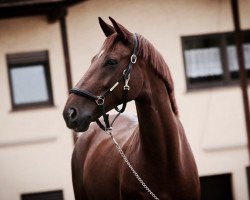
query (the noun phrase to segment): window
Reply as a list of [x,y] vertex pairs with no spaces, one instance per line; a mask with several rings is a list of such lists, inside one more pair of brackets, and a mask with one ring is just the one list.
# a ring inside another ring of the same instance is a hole
[[42,51],[40,52],[25,53],[13,54],[7,55],[8,68],[11,93],[12,106],[13,110],[27,108],[32,108],[40,106],[44,106],[53,105],[53,99],[51,85],[49,65],[48,58],[48,51]]
[[[236,48],[233,36],[232,34],[228,34],[226,37],[227,44],[226,51],[227,49],[228,65],[230,74],[230,78],[234,80],[239,78],[239,69],[237,59],[237,55]],[[247,76],[250,77],[250,31],[248,32],[244,32],[243,36],[244,40],[243,49],[244,53],[245,65],[247,73]]]
[[[187,89],[223,85],[231,84],[239,79],[239,70],[237,58],[236,53],[236,49],[234,37],[233,32],[227,32],[229,33],[212,34],[196,36],[192,36],[182,37],[183,54],[185,66],[185,72],[187,85]],[[250,31],[243,31],[243,45],[246,67],[249,78],[250,76]]]
[[21,200],[63,200],[63,194],[62,190],[57,190],[59,191],[53,191],[37,193],[22,194],[21,196]]
[[222,174],[218,175],[206,176],[200,177],[201,189],[201,199],[204,200],[233,200],[232,183],[232,174]]

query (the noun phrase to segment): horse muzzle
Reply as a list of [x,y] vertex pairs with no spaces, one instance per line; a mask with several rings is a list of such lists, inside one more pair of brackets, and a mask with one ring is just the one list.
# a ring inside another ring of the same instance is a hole
[[82,132],[86,131],[89,127],[90,124],[92,120],[91,119],[91,115],[85,113],[80,114],[80,113],[77,108],[71,107],[69,108],[65,108],[63,112],[63,116],[66,123],[67,127],[75,131],[76,132]]

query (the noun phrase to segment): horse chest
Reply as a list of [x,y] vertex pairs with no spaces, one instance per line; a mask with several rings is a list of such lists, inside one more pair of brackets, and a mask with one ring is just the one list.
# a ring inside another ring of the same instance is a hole
[[[140,199],[150,199],[150,196],[140,184],[128,168],[128,167],[123,164],[119,166],[119,161],[116,160],[116,163],[110,162],[112,163],[102,163],[102,169],[97,170],[95,167],[91,166],[91,169],[86,169],[82,176],[84,176],[83,183],[84,188],[88,197],[93,200],[98,199],[118,200],[135,199],[139,200]],[[113,163],[113,167],[111,166]]]
[[84,160],[82,169],[84,170],[82,174],[83,178],[83,187],[86,192],[89,199],[119,199],[120,193],[120,180],[119,180],[122,161],[117,152],[111,141],[104,140],[97,145],[91,146],[88,151]]
[[[89,199],[147,199],[143,196],[148,196],[143,187],[139,183],[130,170],[124,161],[121,157],[118,151],[112,141],[103,140],[103,142],[99,141],[98,145],[93,145],[89,148],[84,160],[83,165],[83,174],[82,172],[83,180],[83,186]],[[136,169],[138,169],[138,159],[135,150],[132,148],[126,153],[129,159]]]

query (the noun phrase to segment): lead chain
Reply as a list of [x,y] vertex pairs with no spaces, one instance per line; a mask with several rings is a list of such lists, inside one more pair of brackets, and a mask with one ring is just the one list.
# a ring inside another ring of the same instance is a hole
[[136,178],[145,189],[155,200],[159,200],[159,199],[149,188],[141,178],[132,166],[130,162],[128,160],[126,156],[121,148],[114,137],[111,131],[111,129],[107,130],[106,129],[106,133],[110,136],[119,152],[124,161],[130,169]]

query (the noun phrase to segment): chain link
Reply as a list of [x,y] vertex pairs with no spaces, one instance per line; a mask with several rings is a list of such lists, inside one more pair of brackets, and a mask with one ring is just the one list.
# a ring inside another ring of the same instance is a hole
[[128,160],[125,154],[120,146],[114,137],[111,131],[111,129],[107,130],[106,129],[106,133],[110,136],[114,143],[117,149],[124,161],[130,169],[136,178],[144,188],[155,200],[159,200],[159,199],[149,188],[141,178],[132,166],[130,162]]

